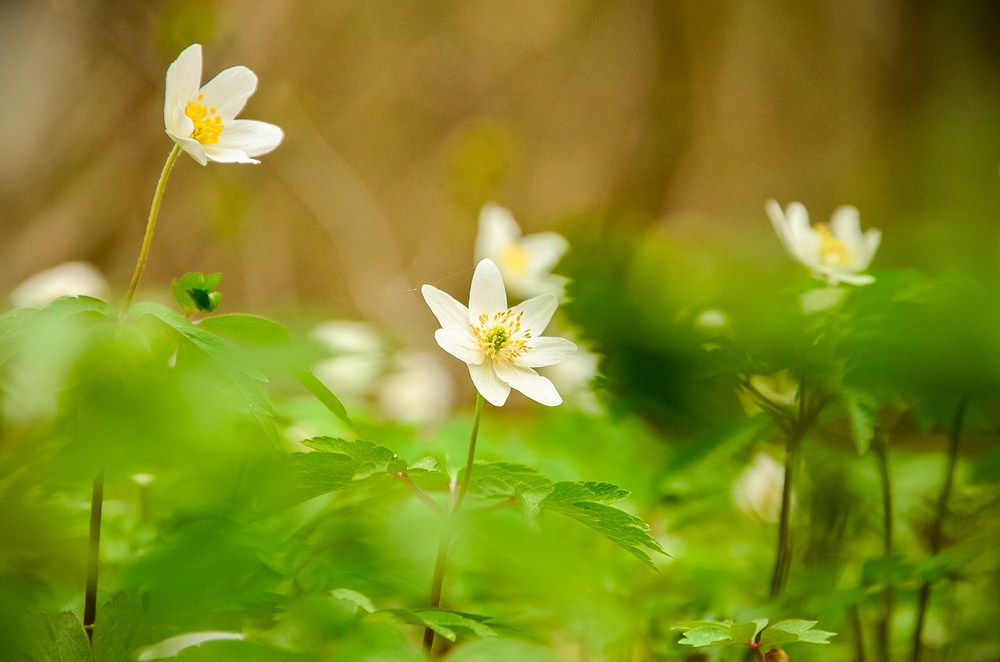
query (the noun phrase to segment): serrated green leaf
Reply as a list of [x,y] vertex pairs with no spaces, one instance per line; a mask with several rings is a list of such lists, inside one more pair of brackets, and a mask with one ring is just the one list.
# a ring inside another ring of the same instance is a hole
[[648,534],[649,526],[641,519],[605,503],[606,499],[613,498],[621,492],[618,487],[605,483],[555,483],[552,491],[541,503],[541,508],[568,516],[601,533],[655,570],[655,566],[643,547],[659,553],[665,553],[659,543]]
[[335,453],[293,453],[286,458],[287,467],[291,473],[293,488],[289,493],[284,495],[289,502],[294,503],[304,501],[331,492],[344,489],[353,483],[355,471],[358,465],[356,460],[348,456]]
[[513,463],[499,462],[476,464],[472,476],[473,480],[471,488],[474,494],[488,498],[506,497],[516,499],[520,505],[525,519],[529,525],[534,526],[542,503],[552,491],[554,484],[531,467]]
[[730,635],[730,624],[710,623],[688,629],[684,631],[684,635],[678,643],[695,647],[718,646],[724,645],[734,642]]
[[761,634],[759,647],[764,648],[780,644],[800,641],[809,643],[828,644],[828,638],[835,635],[835,633],[812,629],[818,622],[798,619],[791,619],[777,622],[764,630]]
[[28,632],[26,637],[29,647],[28,653],[31,659],[40,662],[94,662],[87,636],[78,617],[70,612],[62,612],[56,621],[45,614],[33,614],[24,619],[24,625]]
[[100,609],[95,620],[93,640],[93,654],[95,662],[116,662],[130,659],[132,652],[139,643],[138,638],[139,627],[142,619],[142,610],[141,601],[126,593],[118,593]]
[[368,613],[373,613],[376,611],[373,603],[368,597],[358,592],[349,589],[341,588],[332,590],[332,596],[337,599],[344,600],[353,604],[358,608]]
[[199,326],[214,333],[245,342],[263,344],[271,344],[283,342],[289,339],[290,335],[288,329],[280,324],[266,318],[247,314],[225,314],[208,317],[200,321]]
[[392,614],[404,622],[431,628],[435,633],[452,642],[456,641],[459,635],[483,637],[497,637],[498,633],[495,628],[498,624],[493,623],[491,618],[479,615],[445,610],[428,609],[422,610],[393,609],[385,611]]
[[399,458],[394,452],[387,448],[366,440],[355,440],[351,441],[339,438],[327,437],[316,437],[310,439],[302,440],[302,444],[321,452],[338,453],[352,458],[358,462],[358,466],[355,472],[354,480],[359,480],[378,473],[394,473],[406,470],[408,464]]
[[867,453],[873,440],[876,420],[877,403],[867,395],[859,392],[850,391],[844,394],[844,400],[850,422],[852,434],[859,456]]

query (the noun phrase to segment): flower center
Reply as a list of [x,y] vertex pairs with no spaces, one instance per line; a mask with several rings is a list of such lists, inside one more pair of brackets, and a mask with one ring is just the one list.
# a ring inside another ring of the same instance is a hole
[[203,94],[199,93],[197,101],[188,101],[184,112],[193,122],[194,128],[189,137],[194,139],[203,144],[213,144],[218,142],[219,136],[225,127],[215,107],[208,108],[200,103],[203,99]]
[[519,276],[526,273],[528,264],[528,256],[526,251],[518,244],[512,243],[504,247],[501,254],[501,261],[506,270],[510,275]]
[[832,233],[829,225],[824,223],[816,226],[816,231],[820,240],[820,256],[824,266],[833,267],[838,267],[851,266],[854,262],[850,252],[843,242],[835,237]]
[[487,358],[498,360],[510,363],[527,349],[527,341],[531,336],[530,331],[521,327],[523,311],[515,313],[510,309],[491,315],[481,314],[478,320],[478,325],[471,325],[473,335]]

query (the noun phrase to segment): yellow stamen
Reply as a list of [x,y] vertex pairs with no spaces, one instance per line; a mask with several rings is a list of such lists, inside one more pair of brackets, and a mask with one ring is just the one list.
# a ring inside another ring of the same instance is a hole
[[491,315],[481,314],[478,320],[478,325],[470,325],[473,335],[487,358],[511,363],[527,349],[527,341],[531,336],[530,330],[522,330],[522,324],[523,310],[515,314],[512,309],[507,310]]
[[508,274],[515,276],[519,276],[526,273],[528,265],[528,256],[525,250],[519,244],[511,243],[503,248],[500,258],[502,264]]
[[824,223],[816,226],[815,228],[820,240],[820,254],[823,264],[830,267],[843,266],[851,266],[854,262],[849,250],[844,243],[833,235],[829,225]]
[[203,144],[213,144],[218,142],[219,136],[224,129],[224,125],[215,108],[207,108],[199,102],[203,100],[203,94],[199,93],[197,101],[189,101],[185,108],[185,114],[194,122],[194,128],[189,137],[194,139]]

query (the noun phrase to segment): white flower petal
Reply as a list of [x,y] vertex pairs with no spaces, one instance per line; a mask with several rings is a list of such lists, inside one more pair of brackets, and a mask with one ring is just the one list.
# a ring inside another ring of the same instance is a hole
[[197,97],[200,84],[202,69],[202,50],[200,44],[193,44],[183,50],[168,68],[166,76],[164,114],[165,128],[177,132],[177,109],[180,108],[180,114],[183,115],[183,109],[187,102]]
[[875,255],[880,244],[882,234],[880,230],[874,229],[870,229],[865,233],[863,242],[864,246],[864,259],[860,261],[863,265],[862,269],[867,269]]
[[550,321],[558,305],[558,298],[552,294],[544,294],[528,300],[516,306],[511,310],[516,314],[523,312],[522,327],[527,329],[536,337],[540,336]]
[[503,280],[500,272],[496,265],[489,259],[483,259],[477,266],[472,281],[469,300],[469,323],[476,323],[482,314],[491,315],[507,309],[507,298]]
[[480,364],[469,364],[470,376],[479,393],[489,402],[495,406],[499,407],[504,405],[509,395],[510,386],[499,379],[494,369],[493,361],[485,361]]
[[224,127],[217,144],[206,146],[206,150],[211,154],[210,148],[241,151],[251,158],[269,153],[279,146],[284,136],[283,132],[278,126],[265,122],[253,120],[230,120]]
[[519,243],[522,249],[527,253],[529,260],[529,270],[536,272],[546,272],[552,269],[559,261],[569,248],[569,243],[562,235],[554,232],[545,232],[524,236]]
[[530,368],[511,365],[498,362],[494,366],[499,378],[508,383],[511,387],[543,405],[554,406],[562,403],[561,397],[550,380],[540,375]]
[[243,150],[222,148],[215,144],[207,144],[202,146],[206,154],[210,160],[221,163],[230,163],[259,164],[260,161],[249,157]]
[[856,285],[865,285],[874,282],[875,278],[872,275],[849,272],[838,270],[833,270],[827,269],[822,272],[830,282],[835,283],[841,282]]
[[576,344],[566,339],[553,337],[539,337],[528,339],[528,349],[513,362],[517,365],[530,368],[550,366],[566,362],[574,358],[577,354],[577,348]]
[[425,285],[420,289],[425,301],[443,328],[452,331],[469,331],[470,315],[468,308],[443,291],[431,285]]
[[841,206],[833,213],[830,226],[831,232],[835,238],[843,244],[852,262],[851,266],[856,270],[863,270],[867,267],[867,263],[863,264],[867,253],[860,227],[860,219],[858,210],[851,206]]
[[442,328],[435,331],[435,338],[441,348],[453,356],[469,364],[479,364],[484,362],[485,357],[484,353],[470,333],[461,333]]
[[494,204],[487,204],[482,207],[479,219],[479,227],[475,247],[475,258],[477,263],[484,259],[499,260],[504,248],[510,244],[517,241],[521,235],[521,231],[513,216],[509,210]]
[[168,136],[201,165],[206,165],[209,159],[202,144],[191,138],[184,138],[170,131],[167,131]]
[[[222,71],[202,87],[200,91],[204,98],[199,102],[207,108],[214,108],[228,128],[228,122],[241,112],[256,89],[258,81],[257,76],[249,69],[243,66],[236,66]],[[193,96],[190,100],[196,100]]]

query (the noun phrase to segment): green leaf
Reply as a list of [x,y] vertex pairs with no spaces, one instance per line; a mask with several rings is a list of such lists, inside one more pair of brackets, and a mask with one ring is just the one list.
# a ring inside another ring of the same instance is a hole
[[354,604],[356,608],[368,613],[373,613],[376,611],[373,603],[368,597],[358,592],[348,589],[340,588],[332,591],[332,596],[337,599],[343,600]]
[[561,482],[555,484],[552,490],[541,503],[541,507],[570,517],[599,532],[641,560],[655,570],[655,566],[643,547],[659,553],[665,553],[659,543],[648,533],[649,527],[643,520],[606,504],[620,499],[623,491],[616,486],[606,483],[581,483]]
[[730,634],[731,624],[725,623],[703,622],[689,622],[676,625],[671,629],[684,630],[684,635],[678,643],[695,647],[718,646],[734,643]]
[[759,619],[749,622],[730,625],[730,635],[734,642],[749,645],[755,641],[757,635],[768,623],[767,619]]
[[412,624],[431,628],[435,633],[452,642],[456,641],[459,635],[465,636],[494,637],[498,636],[497,627],[509,630],[512,628],[493,622],[490,617],[453,611],[433,609],[417,610],[394,609],[385,611],[392,614],[404,622]]
[[214,333],[234,339],[252,343],[267,344],[273,344],[287,341],[290,336],[288,329],[280,324],[266,318],[245,314],[225,314],[208,317],[200,321],[199,326]]
[[220,303],[222,294],[213,291],[218,285],[222,277],[219,273],[208,275],[196,272],[190,273],[172,281],[171,289],[175,299],[186,315],[196,310],[202,312],[214,312]]
[[358,465],[354,475],[354,480],[360,480],[378,473],[396,473],[407,469],[407,463],[399,458],[394,452],[389,449],[369,441],[361,440],[349,441],[341,438],[325,437],[315,437],[301,442],[302,444],[321,452],[343,454],[357,461]]
[[542,503],[553,490],[553,483],[531,467],[513,463],[498,462],[474,465],[472,491],[480,496],[487,498],[499,498],[504,497],[516,499],[521,506],[523,514],[529,525],[534,525]]
[[246,404],[250,414],[258,423],[271,441],[277,441],[279,436],[273,417],[271,402],[260,383],[267,378],[242,354],[232,345],[218,336],[196,326],[189,320],[162,306],[150,303],[142,303],[133,307],[130,312],[131,317],[138,319],[144,316],[152,316],[167,325],[225,370],[234,386]]
[[761,635],[759,644],[761,648],[771,647],[777,644],[789,643],[798,641],[810,643],[829,644],[828,638],[836,635],[836,633],[812,629],[818,622],[798,619],[791,619],[777,622],[764,630]]
[[94,662],[87,636],[78,617],[70,612],[62,612],[55,622],[47,614],[34,614],[27,617],[23,623],[28,631],[29,653],[30,658],[39,662]]
[[865,394],[853,391],[844,393],[844,399],[851,427],[852,434],[859,455],[867,454],[874,436],[877,404],[872,398]]
[[345,408],[337,396],[318,379],[311,371],[304,369],[295,370],[295,378],[352,432],[358,435],[358,430],[355,424],[349,417]]
[[93,642],[94,660],[98,662],[114,662],[131,659],[131,653],[137,647],[139,628],[142,617],[141,601],[125,593],[118,593],[100,609],[96,617]]

